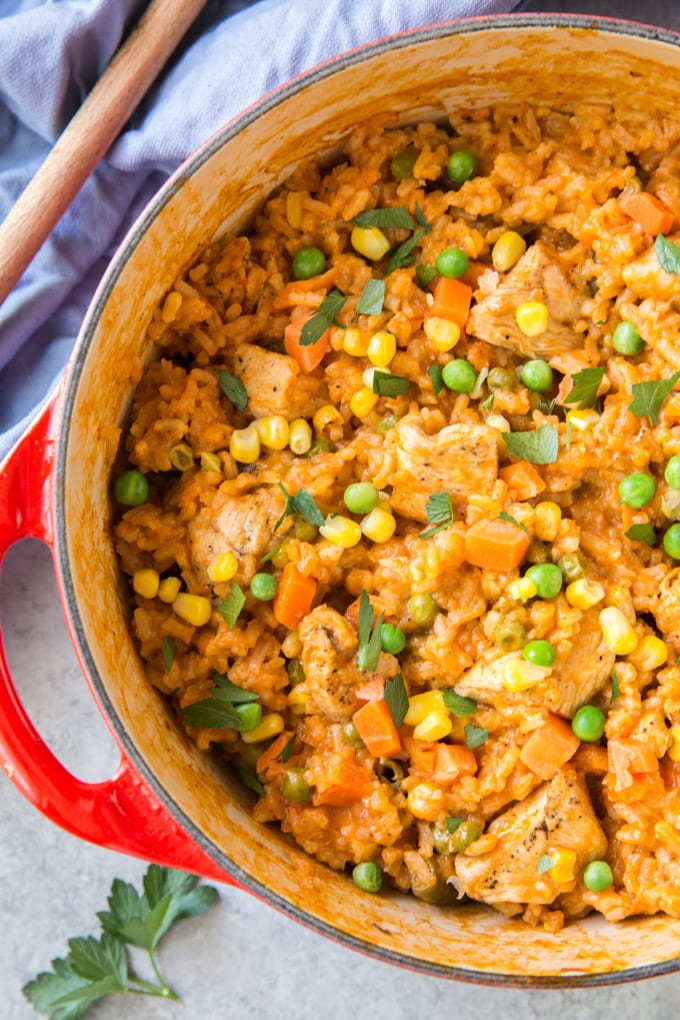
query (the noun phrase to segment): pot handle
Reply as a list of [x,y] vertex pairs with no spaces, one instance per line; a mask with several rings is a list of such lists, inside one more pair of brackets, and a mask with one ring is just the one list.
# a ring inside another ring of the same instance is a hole
[[[0,764],[9,778],[24,796],[50,820],[75,835],[106,848],[231,884],[233,880],[179,826],[142,780],[124,756],[116,773],[104,782],[86,783],[77,779],[63,766],[43,741],[26,714],[13,683],[6,658],[0,620]],[[54,551],[50,477],[53,469],[54,448],[53,427],[58,391],[0,467],[0,565],[8,547],[21,538],[32,537],[44,541]]]

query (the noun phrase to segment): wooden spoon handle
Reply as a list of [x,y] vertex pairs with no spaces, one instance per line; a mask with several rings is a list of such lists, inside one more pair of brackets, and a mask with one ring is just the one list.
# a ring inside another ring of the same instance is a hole
[[153,0],[125,43],[117,52],[104,72],[0,226],[0,304],[4,300],[97,164],[106,152],[186,31],[205,4],[206,0]]

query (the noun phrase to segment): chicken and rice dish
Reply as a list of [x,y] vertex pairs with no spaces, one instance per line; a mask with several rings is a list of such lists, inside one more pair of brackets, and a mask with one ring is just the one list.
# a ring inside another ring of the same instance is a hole
[[331,161],[301,164],[263,204],[245,235],[215,238],[167,293],[148,326],[158,356],[140,372],[115,488],[117,549],[133,600],[132,626],[150,682],[168,697],[181,725],[201,749],[224,756],[253,793],[256,820],[277,824],[308,853],[349,875],[368,894],[391,886],[441,906],[469,898],[552,931],[594,910],[611,921],[661,911],[680,918],[680,235],[680,123],[592,104],[568,109],[506,105],[403,128],[386,115],[357,127]]

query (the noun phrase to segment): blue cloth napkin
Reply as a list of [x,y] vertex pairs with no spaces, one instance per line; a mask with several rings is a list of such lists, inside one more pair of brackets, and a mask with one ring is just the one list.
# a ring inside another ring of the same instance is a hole
[[[275,0],[211,0],[166,69],[23,276],[12,295],[0,307],[0,459],[22,433],[64,367],[91,296],[114,250],[142,208],[171,172],[207,137],[263,94],[323,60],[369,41],[410,28],[464,16],[505,13],[521,5],[513,0]],[[4,217],[112,56],[124,35],[145,8],[142,0],[4,0],[0,5],[0,219]]]

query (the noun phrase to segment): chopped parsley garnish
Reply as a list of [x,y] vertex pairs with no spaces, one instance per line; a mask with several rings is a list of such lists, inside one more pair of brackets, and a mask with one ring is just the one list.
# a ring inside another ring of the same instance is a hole
[[281,482],[277,483],[284,496],[285,500],[284,512],[274,525],[273,531],[276,532],[286,518],[299,512],[308,522],[315,526],[320,527],[324,524],[325,519],[310,493],[302,487],[294,497],[289,494]]
[[522,530],[526,533],[528,533],[526,526],[518,521],[511,515],[504,511],[501,511],[498,515],[500,519],[504,520],[514,525]]
[[447,817],[445,820],[447,831],[449,834],[453,834],[460,826],[465,820],[463,817]]
[[196,728],[240,728],[242,724],[240,718],[233,710],[233,705],[251,703],[259,700],[259,696],[256,692],[247,691],[234,684],[221,674],[215,673],[214,678],[216,686],[210,691],[209,697],[193,703],[182,710],[184,721],[189,725]]
[[300,346],[310,346],[317,342],[325,332],[332,324],[336,316],[343,307],[347,298],[338,290],[334,288],[302,327],[299,342]]
[[365,285],[362,292],[356,307],[356,313],[373,316],[380,315],[383,310],[385,291],[385,281],[381,279],[370,278]]
[[619,678],[615,669],[612,674],[612,689],[611,693],[610,702],[612,704],[616,701],[619,695]]
[[230,630],[233,630],[242,609],[245,604],[246,597],[240,586],[237,582],[231,582],[230,591],[226,597],[218,606],[218,611],[226,622]]
[[223,674],[215,673],[213,676],[216,686],[216,692],[215,696],[220,700],[234,704],[244,704],[254,702],[259,700],[259,695],[255,692],[246,690],[234,684]]
[[273,760],[278,760],[284,764],[288,762],[292,754],[297,736],[293,734],[284,746],[278,756]]
[[486,728],[476,727],[473,723],[469,723],[464,727],[465,739],[465,744],[468,749],[474,749],[484,744],[489,737],[489,732]]
[[484,401],[480,403],[480,408],[488,412],[491,408],[494,400],[494,393],[492,392],[486,397]]
[[161,645],[161,651],[165,669],[165,673],[168,674],[174,661],[177,649],[174,640],[167,635],[163,637]]
[[443,689],[441,691],[444,704],[449,711],[456,716],[461,718],[469,716],[477,711],[478,705],[474,699],[465,697],[460,695],[453,689]]
[[[387,275],[395,270],[410,265],[414,260],[412,253],[419,241],[431,231],[431,225],[428,223],[417,203],[415,209],[416,219],[422,228],[413,234],[411,238],[407,240],[390,254],[387,267]],[[412,221],[412,225],[411,229],[415,228],[416,224]]]
[[573,424],[571,420],[566,422],[565,439],[565,448],[568,453],[571,447],[571,439]]
[[668,379],[648,381],[632,384],[633,399],[628,407],[629,411],[639,417],[646,416],[652,426],[657,426],[659,415],[665,402],[680,377],[680,372],[674,372]]
[[552,858],[550,854],[543,854],[537,863],[537,870],[538,874],[542,874],[550,870],[553,866],[553,862]]
[[624,533],[625,537],[632,541],[636,541],[643,542],[650,546],[656,545],[656,533],[650,522],[634,524]]
[[360,670],[376,670],[381,652],[381,630],[384,614],[381,612],[374,626],[374,610],[366,590],[362,589],[359,602],[358,621],[358,638],[359,644],[357,656],[357,662]]
[[576,404],[578,410],[594,408],[598,398],[598,391],[604,375],[604,366],[583,369],[571,376],[572,388],[565,400],[565,404],[569,405]]
[[654,248],[660,265],[663,270],[669,274],[680,275],[680,247],[672,242],[667,240],[663,235],[659,234],[656,238]]
[[426,539],[443,530],[451,524],[455,518],[452,507],[450,494],[444,492],[440,492],[429,495],[426,506],[427,522],[435,526],[418,535],[422,539]]
[[264,796],[265,792],[264,788],[255,775],[238,762],[232,761],[233,767],[243,784],[245,786],[259,796]]
[[418,264],[415,271],[417,281],[420,287],[425,290],[437,275],[437,271],[435,267],[431,265],[422,264]]
[[405,207],[396,206],[387,208],[366,210],[358,214],[353,221],[355,225],[361,227],[367,227],[415,229],[416,224],[412,216]]
[[219,386],[222,391],[239,411],[243,411],[246,407],[248,402],[248,394],[242,382],[234,375],[226,370],[222,369],[218,371],[218,380]]
[[286,537],[274,547],[266,554],[261,558],[260,563],[262,565],[270,561],[284,546],[287,542],[288,538]]
[[384,698],[395,726],[398,730],[402,723],[408,710],[409,704],[408,697],[403,677],[401,673],[397,673],[394,678],[386,681],[384,691]]
[[434,394],[437,395],[441,392],[444,386],[442,367],[438,364],[434,363],[427,369],[427,373],[432,383]]
[[553,426],[548,424],[543,424],[538,429],[530,431],[503,434],[507,450],[510,456],[520,460],[525,460],[535,464],[548,464],[557,461],[559,445],[559,438],[557,429]]
[[373,379],[372,386],[373,392],[381,396],[394,397],[408,393],[410,385],[410,381],[406,378],[378,370],[373,373]]

